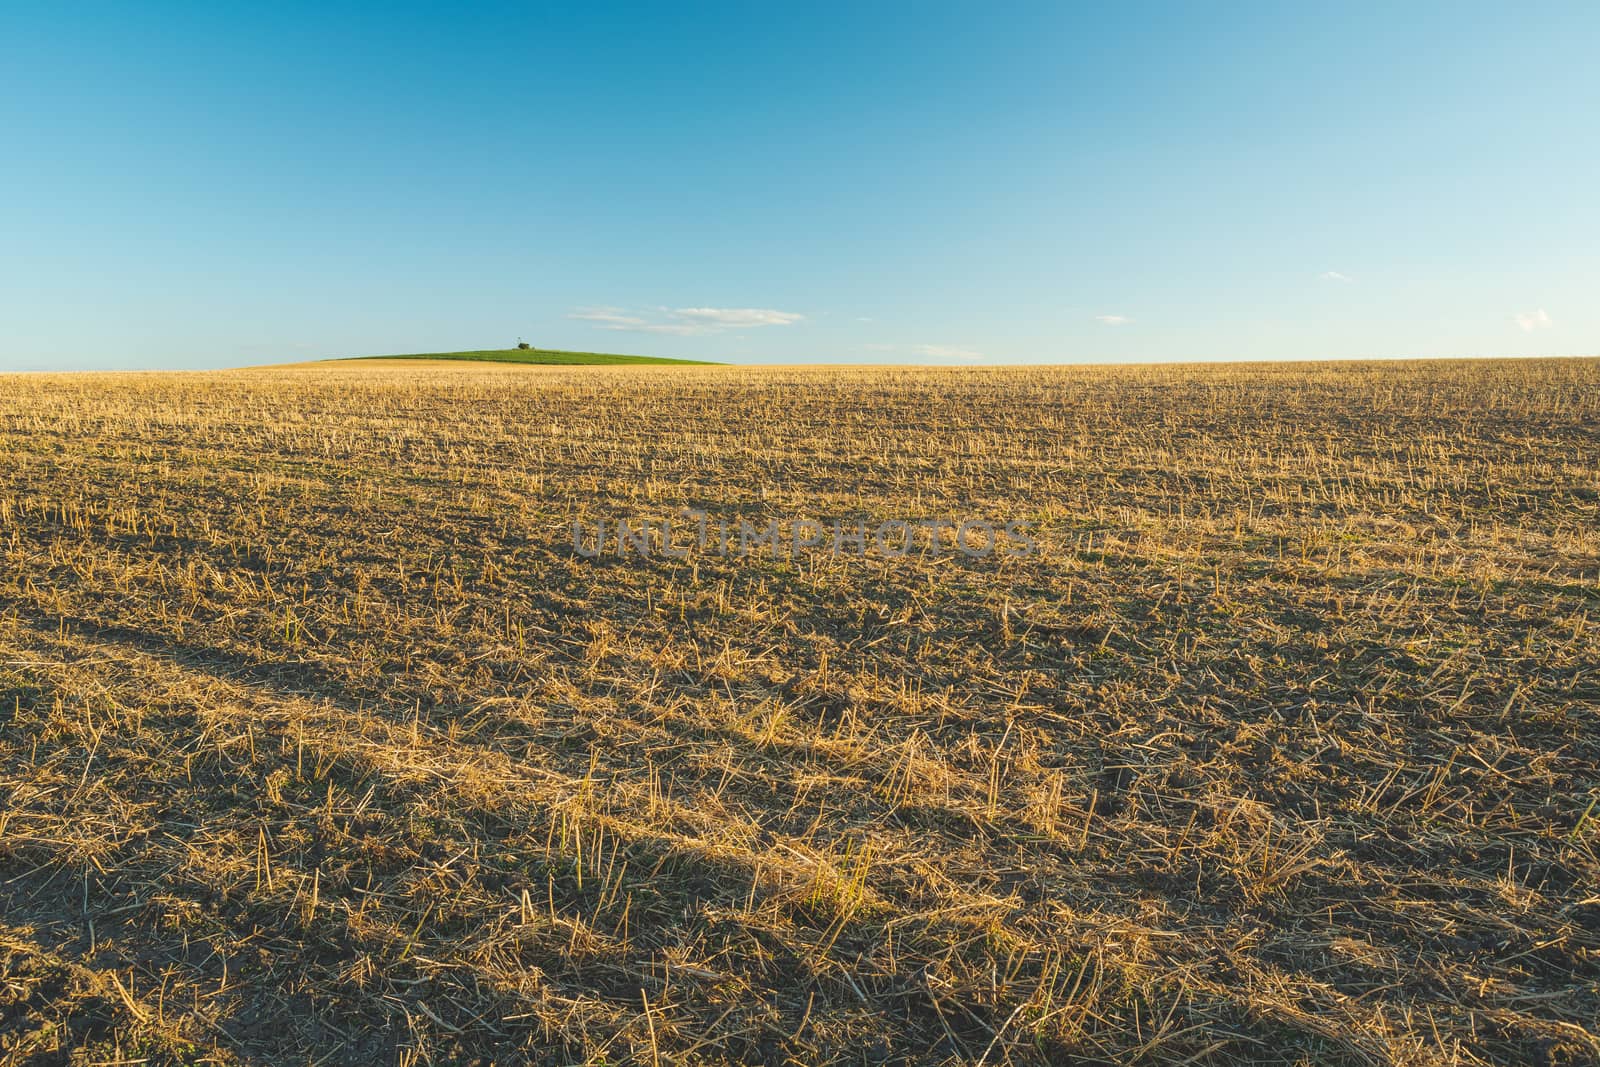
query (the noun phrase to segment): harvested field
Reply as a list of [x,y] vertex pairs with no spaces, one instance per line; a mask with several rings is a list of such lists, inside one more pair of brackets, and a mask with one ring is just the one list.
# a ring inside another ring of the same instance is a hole
[[[0,1063],[845,1064],[1590,1064],[1600,1052],[1600,361],[1573,360],[1008,369],[584,368],[375,363],[218,373],[0,376]],[[977,558],[923,544],[902,559],[829,554],[583,555],[572,522],[671,517],[687,506],[724,519],[1027,520],[1039,551]]]

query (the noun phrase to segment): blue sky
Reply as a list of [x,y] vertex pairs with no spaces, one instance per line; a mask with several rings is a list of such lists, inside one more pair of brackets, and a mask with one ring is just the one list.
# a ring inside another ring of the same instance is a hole
[[834,361],[978,363],[1600,353],[1600,5],[1576,4],[849,4],[469,5],[466,11],[433,4],[62,4],[0,3],[0,369],[227,366],[344,355],[508,346],[520,336],[541,346],[765,362]]

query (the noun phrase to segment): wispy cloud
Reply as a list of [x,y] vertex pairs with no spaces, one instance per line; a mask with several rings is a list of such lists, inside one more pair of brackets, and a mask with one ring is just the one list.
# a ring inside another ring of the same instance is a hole
[[681,318],[718,327],[745,327],[779,325],[789,325],[802,320],[804,316],[798,313],[756,308],[715,308],[701,307],[674,310],[671,314]]
[[1320,280],[1344,283],[1349,283],[1353,281],[1351,277],[1337,271],[1323,271],[1319,276]]
[[589,322],[601,329],[684,336],[700,335],[744,328],[791,325],[804,319],[803,314],[762,308],[659,308],[646,312],[635,312],[616,307],[599,306],[575,308],[568,317]]
[[953,346],[929,344],[912,345],[912,350],[918,354],[936,359],[962,361],[974,361],[986,359],[984,354],[975,350]]
[[643,318],[626,313],[623,309],[612,307],[585,307],[575,309],[569,314],[568,318],[592,322],[601,328],[619,330],[639,330],[648,331],[652,324]]
[[1134,320],[1130,317],[1118,314],[1103,314],[1095,316],[1096,321],[1104,325],[1114,327],[1122,326],[1132,323]]
[[980,361],[988,358],[984,353],[968,348],[954,346],[933,344],[912,344],[908,345],[877,343],[862,345],[863,350],[886,353],[903,352],[936,360],[965,362]]
[[1518,326],[1525,332],[1532,332],[1537,330],[1550,328],[1555,324],[1545,310],[1541,308],[1531,312],[1517,313],[1514,318]]

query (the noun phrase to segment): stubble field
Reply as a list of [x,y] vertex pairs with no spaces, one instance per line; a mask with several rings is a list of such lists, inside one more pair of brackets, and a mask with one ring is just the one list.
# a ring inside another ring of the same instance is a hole
[[[0,1062],[334,1064],[1595,1063],[1600,1045],[1600,361],[1013,369],[546,368],[377,362],[205,374],[0,376]],[[573,521],[672,517],[687,506],[727,520],[1027,520],[1036,554],[781,555],[587,556],[574,548]]]

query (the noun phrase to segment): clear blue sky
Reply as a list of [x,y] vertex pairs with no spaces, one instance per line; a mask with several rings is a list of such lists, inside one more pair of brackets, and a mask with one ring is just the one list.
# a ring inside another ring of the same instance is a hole
[[1600,353],[1600,4],[1181,4],[941,3],[561,5],[71,3],[0,4],[0,369],[224,366],[341,355],[510,346],[519,335],[541,346],[754,361],[1028,362]]

